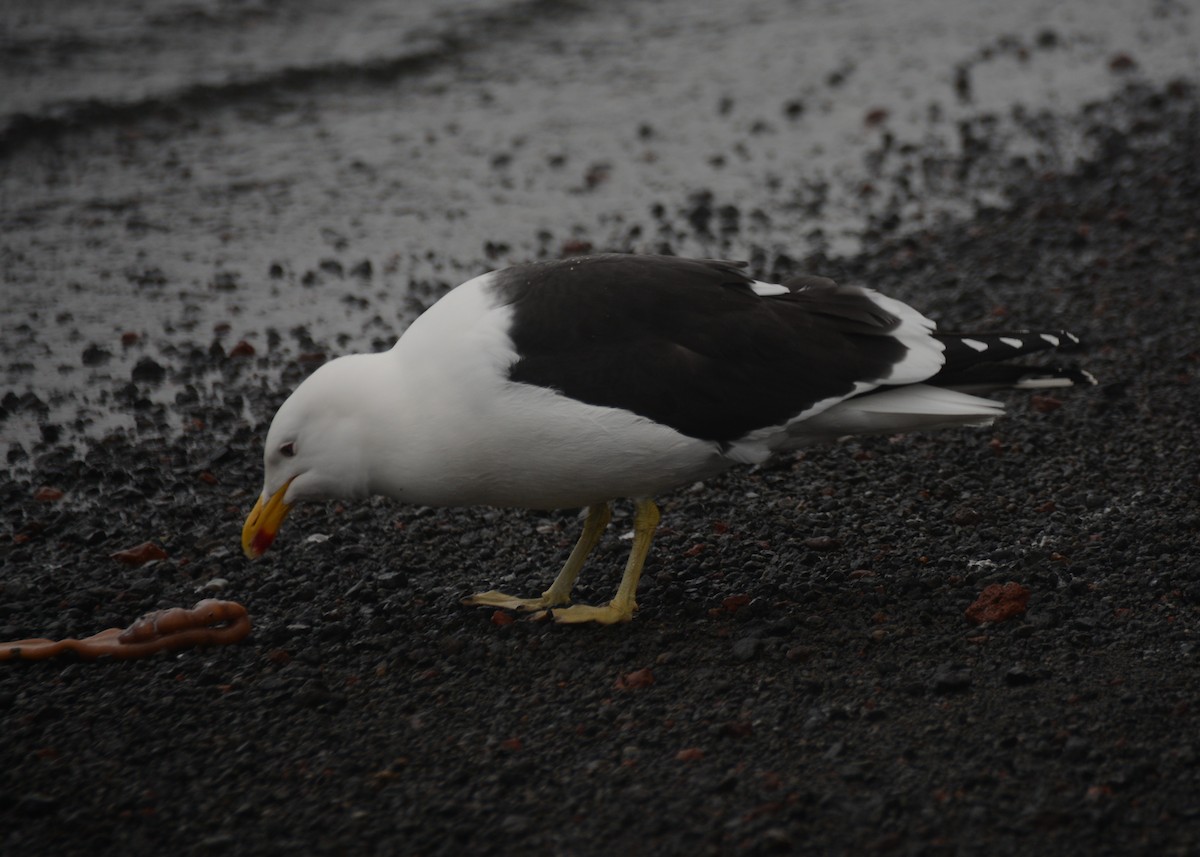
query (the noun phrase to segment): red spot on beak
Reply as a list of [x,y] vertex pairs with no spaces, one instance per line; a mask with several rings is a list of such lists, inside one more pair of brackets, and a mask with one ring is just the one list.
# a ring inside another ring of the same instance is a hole
[[266,552],[275,539],[276,532],[271,532],[264,528],[259,530],[254,536],[252,542],[251,547],[255,555],[260,556]]

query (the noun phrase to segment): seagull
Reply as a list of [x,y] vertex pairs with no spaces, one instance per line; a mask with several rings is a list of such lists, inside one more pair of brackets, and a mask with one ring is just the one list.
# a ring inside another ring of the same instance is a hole
[[[630,621],[636,608],[636,587],[661,514],[652,498],[742,465],[754,465],[813,443],[848,436],[991,424],[1005,407],[980,395],[1003,388],[1039,389],[1096,383],[1080,368],[1014,366],[1002,361],[1079,342],[1068,332],[942,333],[918,310],[870,289],[803,274],[777,284],[755,280],[740,262],[645,255],[605,254],[520,265],[480,275],[452,290],[416,319],[389,351],[335,358],[306,378],[278,410],[265,437],[263,490],[243,526],[245,555],[256,559],[270,546],[290,509],[298,502],[382,495],[416,505],[587,509],[581,536],[555,581],[538,597],[527,598],[490,590],[463,599],[467,604],[537,612],[565,623]],[[634,501],[633,542],[616,595],[605,606],[570,604],[573,584],[610,521],[613,500]]]

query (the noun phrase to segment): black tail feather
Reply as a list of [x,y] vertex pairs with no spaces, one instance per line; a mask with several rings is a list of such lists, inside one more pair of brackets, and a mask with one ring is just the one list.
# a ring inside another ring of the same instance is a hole
[[1091,386],[1096,384],[1096,379],[1088,372],[1075,366],[1026,366],[1002,364],[977,364],[964,370],[948,375],[944,372],[938,374],[927,383],[978,395],[1002,389],[1040,389],[1076,386]]
[[945,345],[945,366],[927,383],[973,392],[1013,387],[1030,389],[1095,384],[1095,379],[1088,372],[1073,366],[1027,366],[1006,364],[1008,360],[1049,350],[1069,350],[1079,347],[1079,338],[1066,331],[1014,331],[1010,332],[979,334],[938,333],[935,337]]

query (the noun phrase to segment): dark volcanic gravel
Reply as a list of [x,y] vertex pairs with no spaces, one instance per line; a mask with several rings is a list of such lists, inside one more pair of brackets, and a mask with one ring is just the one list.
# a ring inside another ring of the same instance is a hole
[[[938,166],[967,192],[984,178],[1008,199],[962,223],[907,233],[874,221],[853,258],[787,257],[757,237],[750,212],[702,197],[655,214],[676,234],[725,229],[729,251],[776,275],[804,270],[865,283],[912,302],[948,327],[1067,326],[1088,343],[1075,359],[1101,380],[1097,388],[1009,398],[1010,414],[992,429],[848,441],[662,497],[663,525],[646,567],[635,622],[612,629],[494,621],[491,611],[460,607],[463,594],[497,585],[535,594],[552,578],[578,532],[574,513],[417,509],[381,501],[296,509],[268,556],[252,566],[239,553],[239,528],[260,486],[260,445],[274,407],[325,355],[350,350],[318,329],[264,333],[255,345],[200,336],[140,352],[126,375],[88,393],[136,427],[79,442],[82,426],[48,420],[51,403],[23,390],[0,391],[0,427],[41,419],[40,437],[12,445],[0,495],[9,531],[0,550],[0,638],[84,636],[155,609],[223,596],[246,604],[256,627],[245,643],[124,662],[0,663],[0,852],[15,855],[194,853],[480,854],[485,853],[1195,853],[1200,847],[1200,685],[1197,660],[1200,595],[1200,468],[1196,467],[1200,309],[1200,100],[1190,84],[1139,88],[1062,118],[1094,152],[1072,171],[1054,172],[982,141]],[[580,601],[609,598],[626,548],[627,506],[579,582]],[[969,622],[966,611],[991,584],[1028,589],[1028,609],[998,624]],[[372,277],[352,248],[330,254],[318,277]],[[110,556],[148,541],[162,546],[168,558],[131,569]],[[100,365],[134,340],[77,344],[83,365]],[[574,239],[609,250],[606,227]],[[236,277],[207,287],[237,295]]]

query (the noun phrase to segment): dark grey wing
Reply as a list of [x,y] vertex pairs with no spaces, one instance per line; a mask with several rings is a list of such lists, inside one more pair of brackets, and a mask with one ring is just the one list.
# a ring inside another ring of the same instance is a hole
[[782,425],[819,402],[853,393],[857,382],[884,380],[908,349],[890,334],[901,323],[859,289],[842,287],[821,278],[789,286],[789,293],[763,297],[754,292],[752,280],[737,263],[669,257],[611,255],[575,258],[499,271],[494,288],[513,309],[511,336],[520,358],[509,369],[512,381],[547,387],[586,403],[625,409],[697,438],[728,444],[759,428]]

